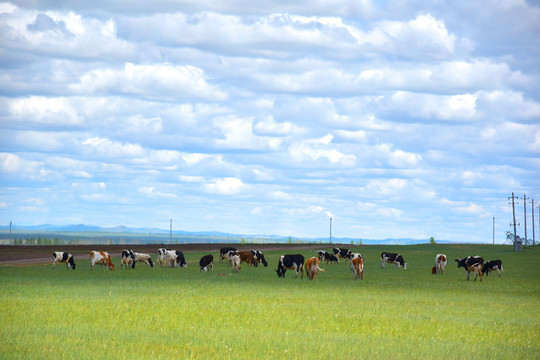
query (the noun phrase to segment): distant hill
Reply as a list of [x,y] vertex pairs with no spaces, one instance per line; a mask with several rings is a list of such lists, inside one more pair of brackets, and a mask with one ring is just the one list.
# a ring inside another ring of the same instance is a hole
[[[105,227],[81,224],[61,225],[42,224],[33,226],[17,226],[12,228],[11,239],[34,239],[38,238],[53,239],[64,242],[97,243],[198,243],[232,243],[237,242],[272,243],[328,243],[328,237],[320,238],[296,238],[273,235],[256,235],[227,233],[216,231],[194,231],[172,230],[172,240],[170,230],[151,228],[135,228],[123,226]],[[412,239],[408,238],[392,239],[374,239],[348,238],[332,238],[332,242],[336,244],[367,245],[405,245],[429,243],[429,239]],[[0,226],[0,236],[6,240],[9,235],[9,226]],[[449,243],[452,241],[437,240],[437,243]]]

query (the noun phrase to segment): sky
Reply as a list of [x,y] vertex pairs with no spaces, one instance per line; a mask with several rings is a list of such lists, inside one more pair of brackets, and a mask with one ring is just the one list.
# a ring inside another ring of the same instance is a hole
[[513,192],[522,199],[516,209],[519,235],[524,232],[523,195],[527,195],[528,237],[532,239],[531,198],[540,201],[540,4],[521,0],[485,1],[374,1],[316,0],[252,2],[243,0],[71,1],[22,0],[0,3],[0,225],[77,224],[169,229],[171,219],[176,230],[319,238],[331,236],[361,239],[409,238],[492,243],[495,217],[495,242],[503,243],[513,217],[508,198]]

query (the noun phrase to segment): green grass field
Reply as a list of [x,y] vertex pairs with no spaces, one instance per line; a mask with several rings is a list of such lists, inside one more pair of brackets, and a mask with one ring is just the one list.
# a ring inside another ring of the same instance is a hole
[[[279,279],[275,271],[279,255],[287,253],[301,253],[307,257],[315,255],[313,250],[297,250],[265,253],[270,267],[249,268],[244,264],[237,275],[224,263],[215,262],[214,272],[200,273],[197,263],[203,253],[187,253],[188,268],[150,268],[138,263],[136,270],[120,270],[116,259],[117,271],[89,270],[89,259],[76,258],[76,271],[66,270],[64,263],[52,270],[50,265],[0,267],[0,358],[5,359],[88,359],[92,358],[137,359],[159,358],[198,359],[220,358],[243,359],[271,359],[286,358],[333,359],[362,357],[392,359],[455,359],[469,357],[505,359],[540,359],[540,248],[529,248],[520,253],[513,252],[511,246],[469,245],[416,245],[411,246],[365,246],[348,248],[362,253],[365,260],[365,277],[363,281],[354,281],[348,263],[321,265],[325,271],[314,281],[294,277],[294,272],[288,271],[285,279]],[[466,281],[466,271],[456,268],[455,257],[480,254],[485,259],[502,259],[504,270],[501,278],[495,273],[480,282]],[[400,252],[409,264],[407,271],[400,271],[394,265],[380,266],[380,251]],[[430,275],[436,253],[445,253],[449,259],[444,276]]]

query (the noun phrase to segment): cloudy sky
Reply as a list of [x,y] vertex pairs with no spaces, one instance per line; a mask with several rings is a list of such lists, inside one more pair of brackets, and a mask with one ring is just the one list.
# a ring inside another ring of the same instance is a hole
[[503,241],[513,214],[507,198],[513,193],[540,198],[540,6],[523,0],[487,1],[351,1],[343,0],[293,1],[91,1],[22,0],[0,4],[0,225],[77,224],[168,228],[172,218],[175,230],[212,230],[248,234],[270,234],[307,238],[328,236],[331,216],[333,237],[441,239],[474,242],[492,242],[492,218],[496,217],[496,241]]

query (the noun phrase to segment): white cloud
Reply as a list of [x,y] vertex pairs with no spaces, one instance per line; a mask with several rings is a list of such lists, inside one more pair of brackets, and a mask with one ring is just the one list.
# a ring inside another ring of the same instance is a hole
[[330,144],[333,139],[333,135],[329,134],[321,138],[310,139],[305,141],[294,143],[289,147],[289,154],[293,160],[301,163],[308,162],[311,160],[325,159],[332,163],[340,164],[344,166],[353,166],[356,160],[356,156],[353,154],[345,154],[334,148]]
[[250,187],[237,178],[228,177],[224,178],[214,179],[213,182],[205,185],[205,188],[207,192],[215,194],[228,195],[233,195],[241,193],[247,191]]
[[228,95],[208,82],[203,70],[194,66],[178,66],[169,64],[147,65],[138,65],[131,63],[126,63],[122,69],[97,69],[83,75],[80,80],[80,84],[74,84],[70,87],[76,92],[81,94],[104,93],[114,93],[119,92],[132,95],[151,97],[172,98],[193,96],[205,99],[218,100],[225,100]]

